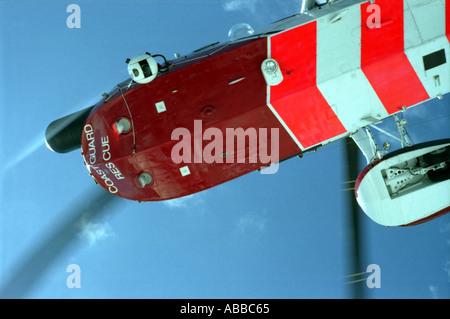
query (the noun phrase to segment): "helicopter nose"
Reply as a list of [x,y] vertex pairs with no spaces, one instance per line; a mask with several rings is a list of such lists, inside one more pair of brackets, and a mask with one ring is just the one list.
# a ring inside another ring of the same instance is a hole
[[47,128],[45,134],[45,139],[47,147],[51,150],[58,153],[68,153],[81,147],[81,136],[84,123],[94,106],[92,106],[85,109],[68,115],[52,122]]

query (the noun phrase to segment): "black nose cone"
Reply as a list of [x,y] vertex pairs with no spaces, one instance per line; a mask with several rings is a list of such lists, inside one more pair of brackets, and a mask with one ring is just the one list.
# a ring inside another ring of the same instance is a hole
[[47,128],[45,135],[47,146],[53,151],[60,153],[68,153],[81,147],[81,136],[83,127],[86,120],[93,108],[93,106],[90,107],[63,117],[52,122]]

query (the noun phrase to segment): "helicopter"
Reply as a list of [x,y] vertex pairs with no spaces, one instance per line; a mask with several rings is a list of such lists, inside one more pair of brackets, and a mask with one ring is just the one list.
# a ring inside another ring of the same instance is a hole
[[[362,210],[376,223],[386,226],[409,226],[419,224],[450,212],[450,138],[413,145],[406,129],[407,121],[400,116],[409,109],[432,99],[443,99],[450,87],[450,0],[435,0],[425,4],[410,0],[381,0],[373,1],[352,0],[304,1],[301,12],[254,31],[248,24],[239,24],[230,29],[228,39],[210,44],[185,55],[176,53],[174,59],[147,52],[125,60],[129,77],[117,85],[96,104],[52,122],[46,130],[46,145],[55,152],[65,153],[81,148],[84,163],[95,182],[111,194],[138,202],[159,201],[182,197],[208,189],[254,171],[269,174],[276,173],[279,163],[293,157],[298,157],[345,138],[352,138],[366,158],[367,165],[356,180],[355,195]],[[389,153],[390,145],[386,142],[380,149],[372,133],[372,129],[393,136],[376,125],[386,120],[394,120],[402,149]]]

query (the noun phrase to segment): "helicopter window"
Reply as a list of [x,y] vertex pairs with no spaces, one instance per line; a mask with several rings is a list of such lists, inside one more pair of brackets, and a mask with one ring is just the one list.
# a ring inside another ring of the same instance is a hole
[[139,72],[136,68],[132,68],[134,69],[132,70],[135,77],[138,77],[139,76]]
[[[151,71],[150,66],[147,60],[146,59],[141,61],[140,60],[139,64],[141,67],[143,71],[145,79],[146,78],[152,76],[152,72]],[[134,73],[134,70],[133,71]]]

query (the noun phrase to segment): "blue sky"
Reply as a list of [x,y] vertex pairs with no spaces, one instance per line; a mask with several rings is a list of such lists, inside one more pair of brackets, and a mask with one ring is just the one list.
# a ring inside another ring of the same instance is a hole
[[[26,288],[20,297],[31,298],[347,298],[351,285],[346,285],[349,259],[346,197],[344,143],[336,142],[300,159],[296,158],[283,162],[275,175],[262,175],[255,172],[212,189],[186,198],[160,203],[136,203],[116,198],[97,219],[82,218],[71,228],[74,236],[54,259],[46,260],[46,251],[38,251],[41,244],[77,213],[76,209],[104,190],[94,184],[83,164],[79,150],[63,155],[53,153],[46,148],[43,141],[45,127],[55,119],[91,105],[101,98],[101,94],[128,77],[125,60],[146,51],[172,57],[174,52],[187,53],[203,46],[226,38],[229,28],[237,23],[246,22],[256,28],[299,11],[300,1],[229,0],[113,1],[41,1],[0,1],[0,139],[1,143],[0,216],[0,289],[15,275],[18,283]],[[381,288],[370,289],[359,283],[368,298],[450,298],[450,214],[413,228],[386,228],[373,223],[362,213],[362,273],[369,264],[379,264],[381,271]],[[410,134],[416,143],[450,136],[450,97],[448,93],[443,100],[434,100],[405,112]],[[81,29],[70,29],[66,27],[67,5],[77,3],[81,9]],[[66,267],[75,263],[81,268],[81,288],[68,289]],[[30,281],[28,268],[21,268],[27,257],[36,256],[44,267],[37,277]],[[382,126],[392,130],[392,123]]]

